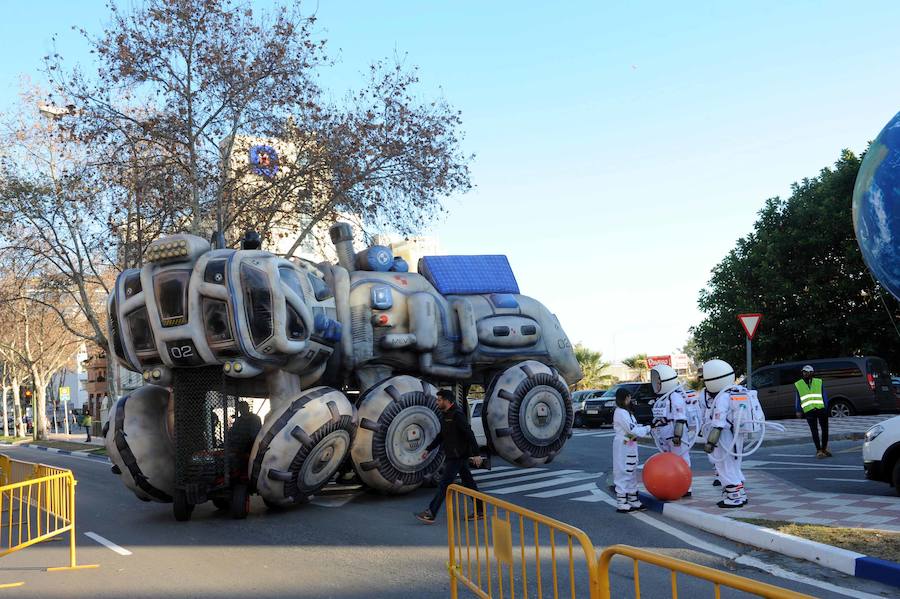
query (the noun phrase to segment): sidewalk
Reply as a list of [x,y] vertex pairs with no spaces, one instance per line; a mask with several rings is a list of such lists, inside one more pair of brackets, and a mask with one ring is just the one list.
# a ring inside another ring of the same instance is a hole
[[68,435],[64,433],[49,433],[48,436],[49,440],[54,441],[60,441],[76,443],[80,443],[93,446],[104,446],[104,438],[96,435],[92,435],[92,439],[90,443],[86,443],[86,435],[83,431],[73,432]]
[[720,509],[716,504],[721,498],[721,487],[712,487],[713,474],[695,475],[693,483],[693,496],[676,503],[708,513],[740,519],[762,519],[850,528],[861,528],[900,532],[900,497],[880,496],[874,497],[861,494],[847,494],[812,492],[769,473],[747,469],[745,485],[750,499],[749,505],[739,509]]
[[[828,422],[829,428],[829,436],[831,440],[861,438],[867,430],[877,424],[898,414],[880,414],[878,415],[854,416],[839,418],[829,418]],[[810,440],[810,430],[806,419],[793,419],[772,421],[785,427],[785,432],[770,429],[766,431],[765,443],[779,443],[785,441]]]

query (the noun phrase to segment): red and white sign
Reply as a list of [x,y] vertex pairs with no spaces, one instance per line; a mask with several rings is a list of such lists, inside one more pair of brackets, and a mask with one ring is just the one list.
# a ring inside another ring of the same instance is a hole
[[756,314],[739,314],[738,319],[743,327],[748,338],[752,341],[757,330],[763,314],[754,313]]
[[663,356],[647,356],[647,367],[652,368],[658,365],[665,365],[672,366],[672,359],[671,355],[667,355]]

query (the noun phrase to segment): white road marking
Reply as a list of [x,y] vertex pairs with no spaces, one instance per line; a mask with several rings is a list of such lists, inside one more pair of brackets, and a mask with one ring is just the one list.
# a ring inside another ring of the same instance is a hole
[[[695,547],[736,562],[768,573],[776,577],[797,582],[849,597],[864,599],[884,599],[879,596],[845,588],[823,581],[805,576],[765,562],[757,558],[738,554],[728,549],[703,540],[667,524],[644,512],[634,512],[629,515]],[[603,498],[597,499],[615,507],[617,502],[609,495],[603,492]]]
[[495,489],[491,489],[490,493],[495,494],[507,494],[546,487],[562,485],[592,478],[596,478],[602,475],[598,473],[586,473],[568,476],[527,484]]
[[802,454],[769,454],[773,457],[778,457],[799,458],[803,458],[818,459],[814,455]]
[[863,599],[883,599],[883,597],[858,590],[847,589],[824,581],[808,577],[780,567],[775,565],[769,564],[757,558],[745,555],[742,555],[735,560],[736,563],[756,568],[777,577],[820,588],[827,591],[854,598]]
[[836,481],[849,482],[860,482],[858,483],[874,482],[867,479],[857,479],[837,478],[833,478],[821,477],[814,480]]
[[528,497],[543,498],[547,498],[586,491],[589,491],[593,489],[597,489],[596,484],[592,482],[572,487],[568,487],[561,489],[556,489],[527,495]]
[[800,466],[807,468],[814,465],[818,469],[841,470],[858,470],[860,466],[834,464],[797,462],[787,461],[753,460],[745,460],[742,464],[742,468],[766,468],[768,463],[777,466]]
[[132,552],[112,542],[98,534],[93,532],[85,532],[84,534],[96,542],[110,549],[120,555],[125,556],[132,555]]
[[496,473],[473,475],[474,479],[477,481],[487,480],[504,477],[515,476],[522,473],[537,472],[546,470],[546,468],[528,468],[526,469],[519,469]]
[[516,484],[523,481],[552,477],[557,477],[584,472],[579,470],[557,470],[555,471],[551,471],[512,477],[499,480],[488,481],[482,484],[478,481],[481,487],[490,487],[498,485]]

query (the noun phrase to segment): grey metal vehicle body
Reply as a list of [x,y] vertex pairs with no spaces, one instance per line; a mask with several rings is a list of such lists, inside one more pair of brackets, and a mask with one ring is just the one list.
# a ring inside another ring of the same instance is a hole
[[[143,268],[122,272],[109,299],[110,334],[117,359],[125,367],[143,373],[147,385],[115,403],[105,435],[110,456],[124,483],[143,500],[174,501],[178,519],[187,519],[194,504],[210,499],[224,505],[231,493],[257,492],[273,507],[305,502],[331,479],[347,458],[363,483],[383,493],[405,493],[417,487],[442,461],[438,451],[422,459],[422,450],[441,428],[434,395],[438,386],[452,385],[460,393],[474,383],[487,389],[481,416],[488,448],[507,461],[525,467],[552,461],[570,435],[573,417],[568,387],[582,377],[574,352],[556,317],[533,298],[521,295],[504,256],[432,257],[419,266],[423,274],[384,269],[390,260],[379,245],[355,253],[349,225],[336,225],[331,231],[339,259],[337,264],[289,261],[260,250],[212,249],[207,241],[187,234],[164,238],[150,245]],[[238,446],[229,421],[242,397],[267,398],[272,405],[251,446]],[[246,515],[231,497],[233,516]]]

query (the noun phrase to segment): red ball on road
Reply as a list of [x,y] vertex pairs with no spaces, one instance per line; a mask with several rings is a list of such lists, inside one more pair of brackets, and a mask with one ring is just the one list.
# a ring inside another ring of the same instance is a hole
[[690,468],[682,458],[672,453],[660,453],[649,458],[643,468],[643,483],[647,490],[656,498],[663,501],[667,501],[679,499],[690,489],[692,481],[692,473]]

